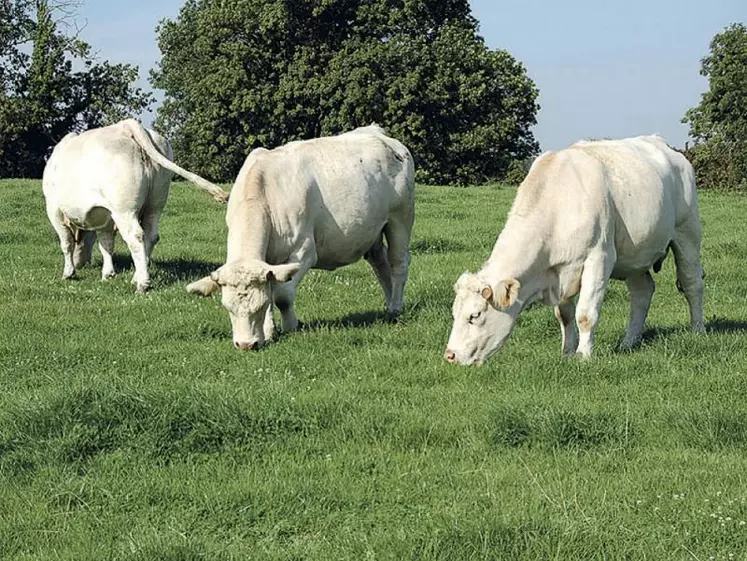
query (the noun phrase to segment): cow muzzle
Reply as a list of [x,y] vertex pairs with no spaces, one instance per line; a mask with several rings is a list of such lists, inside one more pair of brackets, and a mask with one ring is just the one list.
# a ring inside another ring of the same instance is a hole
[[456,359],[456,353],[450,349],[447,348],[444,354],[444,359],[451,364],[455,364],[457,362]]
[[239,350],[255,350],[259,348],[259,344],[257,341],[249,343],[247,342],[242,342],[234,341],[234,347]]

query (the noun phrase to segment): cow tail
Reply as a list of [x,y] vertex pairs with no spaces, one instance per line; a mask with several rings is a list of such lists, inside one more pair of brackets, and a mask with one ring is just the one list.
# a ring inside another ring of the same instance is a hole
[[182,168],[163,155],[154,144],[150,136],[141,124],[133,119],[129,119],[124,122],[133,139],[145,152],[156,163],[189,181],[208,193],[217,201],[223,203],[227,202],[229,194],[218,186],[193,173]]

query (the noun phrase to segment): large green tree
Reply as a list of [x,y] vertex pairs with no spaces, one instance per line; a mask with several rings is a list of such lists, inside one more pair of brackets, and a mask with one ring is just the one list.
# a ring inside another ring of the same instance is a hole
[[51,148],[67,133],[104,125],[141,112],[152,100],[151,95],[134,86],[138,68],[125,64],[112,64],[96,60],[89,45],[75,36],[73,25],[55,18],[71,19],[78,4],[74,1],[58,2],[47,0],[0,0],[0,177],[39,177]]
[[158,110],[157,127],[170,137],[181,162],[215,179],[232,180],[248,152],[256,146],[274,147],[291,140],[338,133],[376,121],[408,145],[416,157],[420,180],[432,182],[480,182],[504,176],[511,159],[531,157],[539,148],[529,128],[536,122],[538,92],[522,65],[505,51],[487,49],[466,0],[187,0],[176,19],[162,21],[157,31],[162,58],[159,68],[152,73],[152,84],[166,92],[163,106]]
[[710,53],[702,59],[701,74],[709,79],[709,89],[704,93],[698,106],[689,110],[682,122],[690,123],[690,134],[695,141],[691,156],[700,186],[747,191],[747,27],[741,22],[730,26],[715,36],[710,45]]

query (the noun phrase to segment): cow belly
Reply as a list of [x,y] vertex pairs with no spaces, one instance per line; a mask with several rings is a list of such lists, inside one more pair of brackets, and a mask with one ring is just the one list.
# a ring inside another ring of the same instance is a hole
[[356,229],[344,232],[344,235],[339,235],[343,232],[337,232],[335,236],[319,234],[316,239],[316,246],[317,258],[315,268],[331,270],[357,262],[374,244],[380,240],[383,224],[364,229]]

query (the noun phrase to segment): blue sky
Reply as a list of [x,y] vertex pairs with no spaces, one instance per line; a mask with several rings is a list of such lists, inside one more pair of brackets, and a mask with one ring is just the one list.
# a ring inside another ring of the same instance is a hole
[[[567,0],[563,2],[548,0],[471,0],[472,9],[480,24],[480,30],[489,47],[506,50],[523,63],[539,89],[541,109],[534,132],[543,150],[562,148],[581,138],[596,137],[620,137],[657,132],[673,144],[683,146],[687,138],[687,126],[679,123],[685,111],[697,104],[708,83],[699,75],[700,59],[707,54],[711,38],[730,23],[747,20],[747,0]],[[130,0],[124,3],[105,0],[86,0],[80,10],[80,17],[87,22],[81,37],[90,42],[101,58],[116,62],[130,62],[140,66],[141,80],[148,89],[147,72],[160,58],[155,36],[155,27],[161,18],[177,16],[182,0]],[[148,124],[153,115],[143,117]]]

